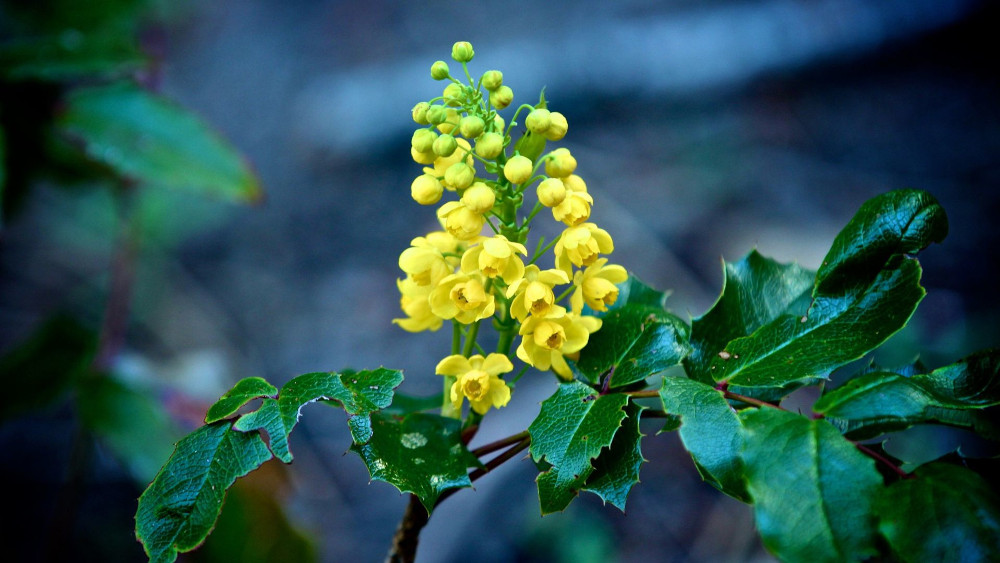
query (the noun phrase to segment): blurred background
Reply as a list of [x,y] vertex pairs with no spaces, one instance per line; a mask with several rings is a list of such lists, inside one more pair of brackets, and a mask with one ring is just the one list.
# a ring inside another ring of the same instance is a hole
[[[181,434],[196,426],[206,407],[241,377],[262,376],[277,384],[309,371],[387,367],[405,370],[408,393],[431,394],[440,388],[432,369],[448,346],[449,332],[408,334],[390,323],[398,315],[397,257],[411,239],[436,228],[434,213],[409,199],[409,183],[421,170],[409,157],[410,107],[441,92],[428,70],[459,39],[474,44],[473,74],[500,68],[518,103],[535,103],[543,86],[550,108],[567,116],[570,132],[559,145],[571,149],[595,202],[592,217],[617,243],[612,259],[655,288],[673,290],[668,303],[680,316],[701,316],[722,288],[721,259],[736,261],[752,248],[778,260],[816,268],[836,234],[866,198],[905,186],[932,192],[950,215],[951,233],[921,256],[928,295],[911,323],[874,356],[884,366],[919,360],[934,368],[998,342],[1000,263],[996,219],[1000,210],[1000,86],[996,56],[987,55],[1000,19],[996,2],[968,0],[731,0],[652,2],[345,2],[334,0],[255,0],[171,3],[46,1],[59,31],[82,29],[91,5],[137,5],[129,31],[152,63],[139,81],[202,117],[248,158],[266,195],[254,205],[241,205],[175,192],[151,193],[140,214],[127,334],[109,367],[128,389],[140,389],[164,413],[155,435],[138,433],[108,442],[81,430],[79,407],[63,395],[33,409],[3,410],[0,419],[0,477],[10,491],[4,505],[4,546],[14,560],[141,561],[144,554],[133,536],[135,500]],[[643,427],[645,464],[624,515],[585,492],[565,513],[540,518],[531,462],[514,460],[441,505],[422,534],[419,561],[767,561],[748,508],[704,484],[673,433],[657,436],[655,424]],[[358,457],[344,454],[351,443],[342,411],[311,405],[291,441],[296,460],[289,468],[271,462],[232,496],[218,531],[189,561],[376,561],[382,559],[407,500],[386,483],[373,482]],[[95,331],[104,317],[120,221],[108,188],[16,175],[23,140],[8,131],[5,141],[8,176],[0,241],[0,353],[23,350],[22,343],[56,313]],[[555,385],[552,377],[524,378],[510,406],[490,415],[477,441],[486,442],[525,429]],[[909,461],[936,457],[962,444],[962,434],[918,435],[919,449],[900,437],[897,451]],[[33,3],[7,0],[0,9],[0,49],[11,47]],[[12,109],[36,93],[8,76],[0,102],[0,118],[8,127],[20,114]],[[79,329],[62,327],[58,337],[72,342]],[[5,376],[24,379],[7,360]],[[38,111],[58,113],[58,103]]]

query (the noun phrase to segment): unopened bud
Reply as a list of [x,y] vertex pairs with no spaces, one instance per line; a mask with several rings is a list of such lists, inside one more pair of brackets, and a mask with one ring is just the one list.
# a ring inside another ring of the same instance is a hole
[[482,118],[470,114],[469,116],[463,117],[460,122],[460,130],[462,135],[470,139],[474,139],[483,133],[485,127],[485,123]]
[[419,129],[413,132],[411,139],[411,144],[413,148],[422,153],[432,152],[432,147],[434,142],[438,137],[437,133],[429,129]]
[[548,129],[543,132],[544,136],[550,141],[557,141],[562,139],[566,135],[568,128],[568,124],[566,118],[560,112],[551,112],[549,116],[550,118],[550,124]]
[[458,62],[468,62],[472,60],[474,56],[474,51],[472,46],[469,42],[461,41],[453,44],[451,57]]
[[513,91],[507,86],[501,86],[497,89],[489,93],[489,100],[492,105],[498,109],[504,109],[512,103],[513,99]]
[[440,200],[443,193],[443,187],[440,181],[436,178],[428,174],[423,174],[414,179],[411,185],[411,197],[418,203],[422,205],[431,205],[436,203]]
[[546,207],[553,207],[562,203],[567,194],[566,188],[561,179],[557,178],[548,178],[539,184],[537,191],[539,201]]
[[475,151],[478,156],[490,160],[496,158],[503,151],[503,136],[494,132],[488,132],[482,134],[476,141]]
[[464,192],[461,198],[462,203],[469,209],[477,213],[484,214],[488,212],[495,205],[495,195],[492,189],[483,182],[476,182]]
[[459,113],[453,108],[448,107],[445,111],[445,117],[444,121],[437,125],[437,129],[442,133],[452,133],[452,131],[456,129],[459,121]]
[[521,184],[527,181],[531,176],[533,169],[533,164],[531,160],[521,155],[517,155],[508,160],[504,167],[503,174],[507,180],[514,184]]
[[440,105],[432,105],[427,108],[425,115],[429,123],[435,125],[439,125],[447,119],[447,112],[445,107]]
[[450,71],[448,66],[445,61],[438,60],[432,64],[431,69],[431,77],[435,80],[442,80],[447,79],[450,75]]
[[551,124],[550,113],[547,109],[538,108],[531,111],[525,119],[525,125],[527,129],[537,134],[543,134],[548,130]]
[[451,83],[443,89],[443,96],[444,100],[447,105],[455,107],[462,105],[464,98],[464,93],[463,88],[460,84]]
[[437,156],[444,157],[451,156],[455,151],[457,147],[457,141],[451,134],[442,134],[435,139],[432,144],[432,150]]
[[497,70],[491,70],[484,73],[482,79],[482,85],[489,91],[497,90],[503,83],[503,75],[501,71]]
[[566,148],[559,148],[548,155],[545,160],[545,168],[546,174],[553,177],[562,178],[568,176],[574,172],[577,166],[576,160]]
[[416,163],[421,164],[432,164],[437,157],[433,152],[426,152],[426,153],[418,151],[411,146],[411,156]]
[[428,109],[431,106],[426,102],[420,102],[415,105],[411,111],[412,118],[417,124],[424,125],[429,124],[426,114]]
[[470,166],[464,162],[458,162],[448,167],[445,172],[444,183],[450,188],[456,190],[462,190],[470,186],[473,182],[475,178],[475,170]]

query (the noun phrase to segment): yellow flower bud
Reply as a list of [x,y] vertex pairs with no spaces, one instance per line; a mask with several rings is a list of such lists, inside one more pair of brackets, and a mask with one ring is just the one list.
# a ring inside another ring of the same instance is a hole
[[413,134],[411,138],[411,146],[417,151],[423,153],[432,152],[433,143],[438,137],[437,133],[429,129],[418,129]]
[[447,112],[445,107],[440,105],[431,105],[426,109],[425,114],[426,118],[429,123],[434,125],[438,125],[444,122],[447,118]]
[[460,84],[452,83],[444,88],[443,93],[443,97],[446,104],[450,106],[456,107],[461,106],[465,96],[463,88]]
[[483,182],[474,182],[462,195],[461,202],[467,208],[475,213],[484,214],[488,212],[495,205],[495,195],[492,189]]
[[432,144],[432,151],[438,156],[443,157],[447,157],[454,153],[457,147],[457,141],[451,134],[444,134],[437,137]]
[[454,109],[449,107],[445,109],[445,120],[436,126],[438,130],[443,133],[450,133],[457,127],[459,120],[459,113]]
[[574,172],[577,166],[576,160],[566,148],[558,148],[547,156],[545,162],[545,169],[547,175],[560,178],[568,176]]
[[475,178],[475,172],[473,168],[464,162],[458,162],[453,164],[445,171],[444,182],[451,190],[462,190],[470,186],[473,182]]
[[557,141],[562,139],[566,135],[568,128],[568,124],[566,118],[560,112],[551,112],[549,116],[550,118],[550,127],[543,133],[547,140],[552,141]]
[[440,181],[436,178],[428,174],[422,174],[413,180],[411,187],[411,197],[418,203],[422,205],[431,205],[436,203],[440,200],[443,193],[443,187]]
[[566,197],[567,193],[566,187],[561,179],[557,178],[548,178],[540,183],[537,189],[538,199],[545,207],[552,207],[560,205]]
[[433,63],[431,67],[431,77],[435,80],[443,80],[447,79],[450,75],[450,71],[448,66],[445,61],[438,60]]
[[504,109],[512,103],[513,99],[513,92],[509,87],[504,85],[495,90],[490,92],[489,96],[489,100],[492,105],[498,109]]
[[436,155],[432,152],[428,152],[426,153],[418,151],[413,147],[411,145],[411,156],[416,163],[423,164],[431,164],[435,161]]
[[513,184],[521,184],[527,181],[531,176],[533,169],[533,165],[530,159],[520,155],[516,155],[506,162],[503,172],[505,178]]
[[429,124],[426,114],[428,109],[431,106],[426,102],[420,102],[415,105],[411,111],[412,118],[417,124],[424,125]]
[[468,62],[472,60],[474,56],[474,51],[472,45],[468,42],[465,41],[455,42],[452,48],[452,58],[458,62]]
[[502,116],[498,114],[494,114],[493,125],[493,130],[501,133],[505,130],[505,121]]
[[485,123],[482,118],[472,115],[461,118],[459,127],[462,135],[470,139],[474,139],[483,133],[485,127]]
[[494,159],[503,151],[503,136],[494,132],[488,132],[482,134],[476,141],[475,151],[477,155],[485,159]]
[[525,119],[525,124],[528,129],[534,133],[542,134],[548,130],[551,124],[550,113],[547,109],[539,108],[531,111]]
[[497,70],[491,70],[484,73],[482,80],[482,85],[489,91],[497,90],[503,83],[503,76],[501,71]]

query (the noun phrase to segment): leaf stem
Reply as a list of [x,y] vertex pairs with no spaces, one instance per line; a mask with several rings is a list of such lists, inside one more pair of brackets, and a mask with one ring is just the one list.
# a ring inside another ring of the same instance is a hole
[[513,444],[515,444],[529,437],[527,430],[513,435],[490,443],[479,447],[470,452],[478,458]]
[[767,407],[774,408],[780,410],[786,410],[778,405],[736,393],[726,390],[722,390],[723,394],[725,398],[735,400],[762,408]]
[[907,473],[889,459],[872,449],[863,444],[855,442],[855,445],[858,450],[886,466],[888,468],[902,479],[911,479],[915,478],[914,475]]

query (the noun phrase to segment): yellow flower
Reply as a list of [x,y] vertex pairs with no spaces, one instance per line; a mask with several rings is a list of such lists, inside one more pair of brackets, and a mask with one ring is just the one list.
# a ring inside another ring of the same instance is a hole
[[555,266],[569,275],[572,271],[572,265],[579,267],[589,266],[595,262],[601,253],[607,254],[614,250],[613,241],[609,234],[592,223],[583,223],[583,224],[565,229],[555,247]]
[[510,284],[518,280],[523,276],[525,268],[523,263],[516,253],[526,255],[526,248],[522,244],[511,242],[503,235],[496,235],[490,238],[485,238],[477,246],[473,246],[464,253],[461,263],[461,270],[466,273],[480,272],[488,278],[501,277],[505,283]]
[[472,275],[464,273],[458,273],[443,278],[437,286],[431,292],[429,296],[430,309],[436,315],[444,319],[454,319],[464,324],[470,324],[478,320],[492,316],[495,310],[495,303],[494,296],[486,290],[480,275]]
[[489,186],[482,182],[475,182],[462,194],[461,199],[462,203],[468,208],[476,213],[485,214],[491,210],[495,203],[495,194]]
[[521,360],[541,370],[551,369],[564,379],[572,379],[572,373],[564,357],[578,353],[589,342],[589,335],[599,329],[602,323],[601,319],[589,316],[578,316],[567,312],[563,307],[555,306],[548,316],[542,317],[531,316],[522,325],[519,331],[522,339],[516,353]]
[[[470,154],[471,146],[468,141],[462,138],[455,138],[457,149],[447,157],[442,157],[438,156],[432,159],[429,163],[433,163],[433,167],[425,167],[424,172],[438,178],[443,178],[450,167],[459,162],[463,162],[471,167],[474,162],[474,157]],[[430,155],[434,156],[433,149]],[[415,161],[418,157],[414,156]]]
[[418,332],[426,330],[437,331],[442,325],[442,319],[433,313],[430,308],[428,297],[434,286],[429,285],[419,285],[410,277],[396,281],[401,294],[400,305],[407,318],[393,319],[392,322],[409,332]]
[[561,179],[566,194],[559,203],[552,207],[553,216],[555,220],[562,222],[568,226],[575,226],[589,219],[593,202],[593,198],[587,192],[586,184],[579,176],[573,174]]
[[584,270],[576,272],[574,279],[575,290],[570,299],[573,312],[579,314],[585,303],[595,311],[606,311],[608,306],[614,304],[620,292],[615,284],[626,281],[629,273],[620,265],[605,265],[609,259],[600,258]]
[[505,164],[503,170],[504,177],[513,184],[521,184],[527,181],[531,176],[533,169],[533,163],[528,157],[517,155],[510,158]]
[[398,261],[400,269],[406,273],[418,285],[425,286],[435,284],[445,277],[454,273],[454,265],[447,260],[439,246],[423,237],[417,237],[410,242],[411,246],[402,252]]
[[557,269],[552,269],[541,271],[536,265],[532,264],[525,268],[523,277],[509,286],[506,293],[507,298],[513,297],[510,307],[510,314],[519,321],[523,322],[529,313],[535,316],[542,317],[548,314],[555,305],[554,285],[569,283],[569,279],[566,273]]
[[485,219],[484,215],[468,208],[462,201],[446,202],[436,213],[448,233],[460,240],[468,240],[479,235],[485,224]]
[[490,407],[499,408],[507,405],[511,395],[510,389],[498,375],[513,371],[513,365],[505,355],[492,353],[487,356],[477,355],[467,358],[460,355],[451,355],[438,362],[435,373],[457,378],[450,390],[450,398],[456,410],[460,410],[464,398],[468,398],[472,409],[481,415],[486,413]]

